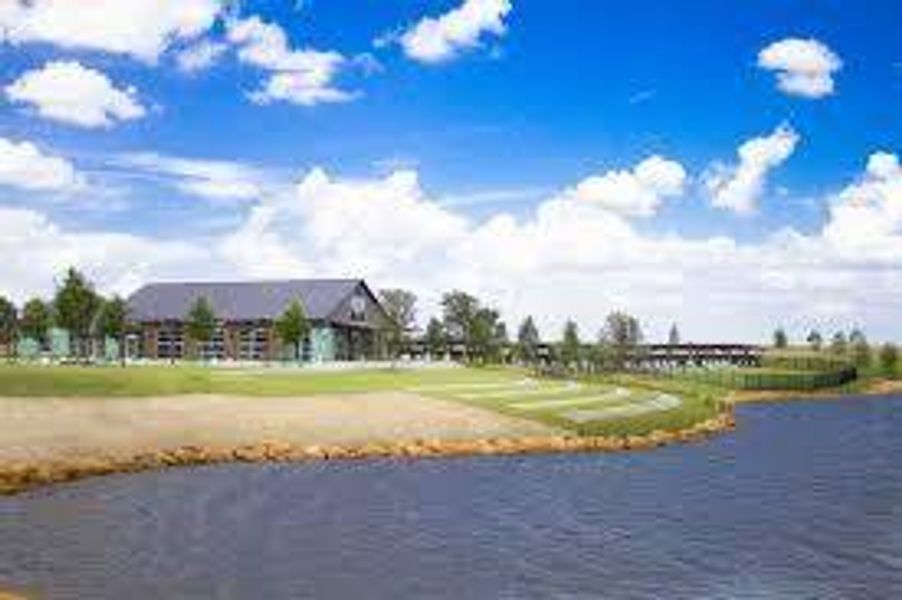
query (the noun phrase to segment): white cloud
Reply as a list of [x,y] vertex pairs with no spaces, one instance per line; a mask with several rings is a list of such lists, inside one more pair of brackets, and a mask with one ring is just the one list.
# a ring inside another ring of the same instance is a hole
[[63,158],[44,153],[32,143],[26,141],[18,142],[0,137],[0,184],[27,190],[58,191],[70,191],[83,187],[84,179],[70,162]]
[[254,168],[235,162],[206,160],[167,156],[149,152],[124,155],[113,161],[117,165],[127,167],[144,173],[161,176],[170,184],[185,193],[215,200],[251,200],[259,198],[263,194],[261,186],[264,176]]
[[640,163],[632,170],[611,171],[599,176],[593,176],[583,180],[566,193],[577,201],[592,203],[616,213],[634,216],[650,216],[654,214],[664,198],[679,196],[683,193],[686,177],[685,169],[677,162],[657,156],[651,156]]
[[402,47],[409,58],[425,63],[440,63],[455,58],[460,51],[477,46],[483,34],[503,35],[506,29],[504,19],[512,9],[511,0],[464,0],[460,6],[436,18],[428,17],[424,18],[400,35],[399,40]]
[[778,88],[787,94],[815,99],[830,95],[834,92],[833,73],[842,68],[842,61],[832,50],[822,43],[814,39],[787,38],[772,44],[761,50],[758,56],[758,67],[776,72]]
[[255,17],[229,22],[227,38],[238,47],[238,56],[241,61],[264,69],[270,72],[267,79],[261,88],[250,95],[251,99],[259,103],[283,101],[304,106],[311,106],[324,103],[346,102],[354,99],[356,94],[336,87],[335,80],[340,71],[349,61],[338,52],[307,49],[297,50],[290,47],[286,34],[278,25],[263,22],[259,17]]
[[738,151],[739,161],[737,165],[713,164],[704,175],[703,182],[714,206],[730,210],[740,214],[753,213],[765,188],[768,172],[783,163],[793,153],[800,137],[789,125],[781,125],[769,135],[750,139],[742,144]]
[[824,230],[808,235],[786,229],[757,242],[740,243],[725,236],[698,238],[644,233],[631,218],[597,203],[582,201],[562,190],[519,217],[499,212],[484,220],[469,219],[441,205],[421,188],[415,173],[406,170],[383,177],[358,180],[335,178],[316,168],[287,193],[263,196],[240,226],[221,236],[184,243],[92,231],[63,231],[46,217],[29,211],[0,211],[0,288],[20,298],[48,288],[51,277],[71,263],[87,269],[105,288],[135,286],[148,279],[170,278],[363,276],[377,287],[407,286],[421,297],[424,317],[437,307],[438,293],[455,288],[466,289],[499,306],[511,326],[530,312],[537,317],[544,334],[554,339],[566,318],[576,318],[586,339],[592,339],[607,311],[621,307],[641,317],[652,340],[664,336],[671,322],[677,320],[685,337],[694,340],[762,340],[779,322],[798,334],[816,325],[826,332],[855,323],[866,326],[874,339],[902,336],[897,299],[902,291],[902,185],[898,156],[883,152],[871,155],[866,171],[829,200],[831,209]]
[[187,73],[193,73],[207,68],[214,64],[227,49],[227,44],[204,40],[183,49],[176,54],[176,64],[180,71]]
[[870,156],[865,174],[856,182],[846,187],[833,199],[830,210],[830,220],[824,231],[824,236],[834,249],[845,258],[855,260],[868,260],[880,263],[896,263],[902,255],[902,168],[897,155],[885,152],[876,152]]
[[88,49],[128,55],[152,63],[176,40],[190,39],[208,30],[213,24],[221,8],[220,0],[2,0],[0,8],[0,42],[4,39],[12,43],[43,42],[66,48]]
[[30,210],[0,207],[0,293],[7,294],[20,303],[35,294],[51,295],[56,278],[70,265],[87,270],[105,293],[128,293],[150,278],[182,278],[200,273],[218,273],[201,246],[182,242],[147,238],[134,235],[96,231],[66,231],[50,220],[46,215]]
[[104,73],[85,67],[74,61],[53,61],[45,64],[43,68],[26,72],[17,80],[4,89],[10,101],[32,105],[42,117],[86,128],[109,127],[116,122],[141,118],[147,113],[138,100],[134,88],[118,89]]

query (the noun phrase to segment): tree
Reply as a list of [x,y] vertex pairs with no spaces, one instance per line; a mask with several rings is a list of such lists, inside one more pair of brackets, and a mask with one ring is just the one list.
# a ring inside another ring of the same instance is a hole
[[0,343],[6,348],[7,358],[11,358],[14,356],[18,330],[18,317],[17,310],[13,302],[4,297],[0,296]]
[[887,343],[881,347],[879,355],[879,362],[882,373],[888,377],[895,377],[897,373],[898,361],[898,348],[895,344]]
[[615,369],[624,369],[629,358],[636,352],[643,337],[638,319],[624,312],[616,311],[609,314],[606,318],[605,323],[599,335],[600,350],[597,354],[604,364]]
[[835,333],[832,339],[830,349],[833,354],[840,355],[845,355],[848,349],[847,339],[844,333],[840,331]]
[[788,337],[785,331],[782,327],[778,327],[774,332],[773,337],[773,344],[775,348],[779,349],[783,349],[787,348],[788,344]]
[[870,346],[864,333],[860,330],[856,328],[849,335],[849,342],[851,349],[853,363],[859,368],[865,368],[869,367],[872,361],[872,355]]
[[52,324],[52,312],[49,306],[44,301],[39,298],[32,298],[24,305],[21,318],[20,331],[21,335],[25,338],[34,340],[42,349],[46,347],[48,340],[49,331]]
[[480,309],[478,300],[473,296],[461,291],[452,291],[444,295],[441,302],[443,313],[442,319],[445,331],[450,340],[462,342],[466,346],[468,353],[473,351],[474,341],[473,336],[477,313]]
[[301,360],[301,348],[304,341],[308,336],[310,332],[310,325],[301,301],[293,300],[288,306],[279,318],[275,321],[275,328],[281,340],[285,343],[294,345],[295,349],[295,360]]
[[206,298],[202,296],[195,300],[190,309],[186,319],[187,325],[187,332],[190,339],[199,344],[203,344],[209,341],[215,333],[216,329],[216,317],[212,306]]
[[390,354],[394,356],[398,354],[403,343],[408,337],[410,331],[414,329],[416,297],[413,293],[400,289],[389,289],[380,291],[381,303],[389,318],[390,322],[388,330],[387,340]]
[[506,326],[500,319],[500,313],[496,310],[485,306],[477,309],[472,318],[469,334],[469,345],[471,355],[478,358],[483,362],[490,361],[495,362],[499,360],[502,349],[507,340]]
[[57,290],[54,300],[55,319],[58,325],[68,331],[77,357],[82,358],[86,356],[86,341],[90,339],[91,327],[101,300],[90,283],[78,270],[69,267],[64,278],[63,283]]
[[519,359],[529,364],[534,364],[538,359],[538,350],[541,342],[540,337],[532,316],[527,316],[521,324],[518,330],[517,339],[517,348]]
[[564,367],[570,368],[576,365],[578,369],[582,353],[577,323],[569,319],[565,324],[560,349],[560,358]]
[[676,323],[673,323],[670,329],[668,337],[668,344],[672,346],[679,345],[681,337]]
[[431,357],[439,355],[445,347],[446,343],[446,336],[443,324],[438,318],[432,317],[427,326],[425,336],[425,340],[428,351]]
[[96,322],[96,330],[99,337],[116,339],[118,344],[118,352],[120,361],[123,366],[125,365],[125,336],[127,328],[128,306],[125,300],[118,296],[115,296],[108,301],[102,303]]
[[808,335],[806,340],[812,350],[817,351],[821,349],[823,343],[823,339],[820,333],[816,330],[812,330]]

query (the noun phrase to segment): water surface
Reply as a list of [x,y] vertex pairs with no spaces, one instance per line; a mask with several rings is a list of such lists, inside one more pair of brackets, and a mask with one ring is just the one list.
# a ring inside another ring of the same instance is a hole
[[49,488],[0,500],[0,582],[12,582],[51,598],[584,598],[902,598],[902,397],[740,407],[738,431],[703,443],[631,454],[498,457],[408,461],[388,460],[287,465],[234,465],[117,476]]

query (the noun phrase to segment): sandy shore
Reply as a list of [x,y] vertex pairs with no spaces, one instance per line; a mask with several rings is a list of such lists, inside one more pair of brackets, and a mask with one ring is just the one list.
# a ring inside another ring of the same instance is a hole
[[699,438],[733,427],[732,414],[726,414],[681,432],[654,432],[646,436],[595,438],[576,436],[571,432],[469,406],[407,393],[395,392],[289,398],[252,398],[207,395],[142,398],[0,398],[0,493],[13,493],[40,485],[117,472],[128,472],[174,466],[239,461],[281,461],[388,456],[433,456],[581,451],[610,451],[650,447]]

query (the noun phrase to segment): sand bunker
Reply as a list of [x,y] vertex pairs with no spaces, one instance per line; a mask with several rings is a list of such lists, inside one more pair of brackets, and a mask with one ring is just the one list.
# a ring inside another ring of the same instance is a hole
[[207,395],[142,398],[0,398],[0,462],[27,462],[77,456],[132,454],[188,446],[227,448],[273,440],[300,445],[350,445],[383,441],[402,442],[420,439],[441,439],[456,440],[553,435],[560,434],[559,430],[542,424],[460,404],[409,393],[391,392],[287,398],[242,397]]

